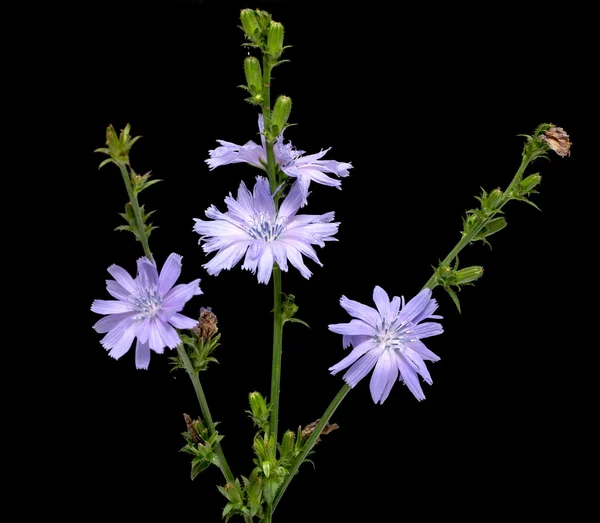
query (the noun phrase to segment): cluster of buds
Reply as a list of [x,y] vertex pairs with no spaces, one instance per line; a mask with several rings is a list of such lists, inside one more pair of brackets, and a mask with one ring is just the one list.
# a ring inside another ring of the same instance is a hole
[[94,152],[103,153],[110,157],[100,164],[99,168],[101,168],[108,163],[114,162],[118,165],[129,165],[129,153],[133,145],[141,136],[134,137],[132,138],[130,134],[130,124],[127,124],[125,128],[117,135],[113,125],[109,125],[106,132],[106,142],[107,148],[100,148],[95,150]]
[[284,28],[282,24],[272,20],[271,15],[262,10],[243,9],[240,16],[243,30],[249,42],[244,45],[261,49],[263,56],[263,65],[267,70],[263,71],[260,61],[255,56],[248,56],[244,61],[244,69],[246,85],[239,86],[249,92],[250,97],[245,100],[254,105],[263,106],[270,115],[265,123],[265,138],[272,143],[286,127],[291,112],[292,100],[287,96],[279,96],[271,112],[269,107],[264,107],[265,102],[268,106],[269,97],[266,91],[271,88],[269,84],[270,70],[281,62],[280,57],[285,49],[284,42]]
[[259,47],[272,63],[276,63],[281,56],[285,48],[283,44],[284,38],[284,28],[281,23],[273,21],[270,14],[262,10],[242,9],[240,16],[243,30],[249,42],[249,46]]

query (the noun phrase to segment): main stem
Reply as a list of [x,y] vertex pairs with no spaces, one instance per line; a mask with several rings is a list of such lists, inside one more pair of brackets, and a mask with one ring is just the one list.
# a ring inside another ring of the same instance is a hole
[[149,248],[148,238],[146,233],[141,210],[138,203],[137,196],[134,192],[130,179],[130,175],[125,165],[119,163],[119,166],[126,188],[136,221],[138,235],[137,235],[141,242],[144,250],[145,255],[150,261],[154,263],[153,257]]
[[[289,473],[285,478],[274,500],[272,507],[268,507],[266,523],[270,523],[272,514],[288,486],[306,457],[315,445],[320,434],[340,404],[351,389],[350,385],[344,384],[323,415],[303,448],[302,452],[297,457],[291,467]],[[462,250],[466,246],[470,243],[473,239],[490,220],[483,220],[468,233],[463,236],[442,262],[442,266],[450,264]],[[522,179],[523,174],[527,166],[531,160],[531,154],[525,154],[520,166],[505,193],[503,199],[498,206],[499,210],[511,199],[511,194]],[[423,287],[433,289],[438,285],[435,272]]]
[[282,348],[283,323],[281,297],[281,271],[278,265],[275,263],[273,270],[274,308],[273,333],[273,342],[272,369],[270,401],[271,405],[270,422],[270,433],[275,436],[276,442],[278,438],[278,419],[280,390],[281,372]]

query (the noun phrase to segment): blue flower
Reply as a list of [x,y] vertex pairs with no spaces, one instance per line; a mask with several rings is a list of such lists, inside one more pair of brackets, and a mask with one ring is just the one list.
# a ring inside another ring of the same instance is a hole
[[[321,159],[330,149],[323,150],[315,154],[304,156],[305,151],[295,149],[291,142],[283,143],[283,133],[281,133],[273,146],[275,161],[287,176],[296,178],[301,190],[302,198],[302,206],[306,205],[310,181],[341,189],[341,180],[328,176],[327,173],[342,177],[348,176],[352,165],[348,163]],[[266,171],[267,160],[266,143],[264,135],[264,125],[263,116],[259,115],[258,123],[261,136],[261,146],[251,140],[242,146],[222,140],[217,140],[222,146],[209,151],[210,158],[205,161],[212,170],[219,166],[234,163],[247,163]]]
[[438,307],[436,300],[431,298],[431,290],[425,288],[405,305],[404,298],[395,297],[390,301],[388,294],[381,287],[375,286],[373,297],[377,309],[348,299],[344,295],[340,301],[341,306],[354,318],[348,323],[328,325],[330,330],[343,336],[343,348],[353,345],[353,350],[347,357],[329,369],[333,375],[349,367],[343,378],[352,388],[374,368],[370,384],[371,395],[375,403],[383,403],[388,396],[393,385],[397,379],[403,381],[419,402],[425,398],[419,382],[418,374],[431,386],[432,380],[425,363],[426,360],[437,362],[440,358],[428,349],[420,340],[424,338],[441,334],[443,330],[441,324],[434,322],[420,323],[427,319],[442,319],[433,314]]
[[91,307],[92,312],[108,315],[100,320],[92,327],[99,333],[107,333],[101,341],[102,346],[109,351],[109,355],[116,359],[128,352],[134,339],[137,338],[135,359],[137,368],[147,369],[150,361],[150,351],[162,353],[165,347],[174,348],[181,342],[175,328],[191,330],[198,322],[179,313],[192,296],[202,294],[199,285],[199,278],[187,284],[174,285],[181,273],[181,256],[172,253],[166,261],[159,275],[156,266],[146,258],[140,258],[137,263],[138,274],[134,280],[121,266],[113,265],[107,270],[116,280],[107,280],[107,291],[117,300],[95,300]]
[[296,215],[302,203],[301,188],[295,183],[276,212],[273,196],[270,192],[268,179],[258,176],[252,194],[241,181],[236,200],[231,194],[224,199],[228,208],[228,212],[222,213],[213,206],[209,207],[204,214],[213,221],[206,221],[195,218],[194,231],[201,235],[200,242],[205,253],[217,252],[216,256],[204,266],[210,275],[218,275],[223,269],[230,270],[245,256],[242,268],[258,274],[259,283],[269,283],[275,261],[283,271],[288,271],[288,260],[305,278],[309,279],[312,273],[304,263],[302,255],[306,256],[322,266],[312,245],[324,246],[326,241],[338,241],[332,236],[338,232],[339,223],[330,223],[334,218],[334,213],[330,212],[323,215]]

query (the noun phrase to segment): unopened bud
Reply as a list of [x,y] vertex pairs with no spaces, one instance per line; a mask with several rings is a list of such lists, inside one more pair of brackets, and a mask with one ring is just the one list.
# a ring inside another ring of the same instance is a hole
[[504,217],[498,217],[494,218],[487,223],[477,235],[476,239],[481,239],[491,235],[501,230],[506,227],[507,223]]
[[498,206],[501,202],[504,196],[503,191],[497,188],[490,192],[486,200],[486,207],[490,210],[496,210]]
[[272,22],[269,26],[268,36],[267,41],[267,48],[268,52],[275,60],[279,58],[283,51],[284,32],[284,28],[282,24],[278,22]]
[[547,132],[542,135],[542,140],[546,142],[551,149],[557,153],[560,157],[570,156],[570,149],[571,143],[568,134],[560,127],[551,127]]
[[286,431],[284,435],[282,440],[281,449],[281,453],[283,456],[287,456],[291,454],[294,449],[296,436],[294,432],[290,431]]
[[284,129],[290,115],[292,106],[292,101],[290,97],[286,96],[279,96],[274,107],[271,118],[271,134],[273,138],[276,138]]
[[520,187],[522,192],[526,194],[533,190],[541,181],[541,176],[537,173],[529,176],[520,182]]
[[264,475],[268,478],[270,475],[271,467],[271,463],[268,461],[263,461],[262,464],[262,469],[264,473]]
[[253,417],[257,420],[268,421],[268,417],[269,413],[267,405],[265,400],[260,393],[256,392],[249,393],[249,400]]
[[482,266],[472,266],[458,270],[454,274],[454,278],[457,285],[469,283],[478,279],[482,276],[484,271]]
[[260,27],[256,16],[254,11],[250,9],[243,9],[240,14],[240,18],[242,23],[242,27],[246,35],[252,42],[256,42],[260,37]]
[[249,56],[244,61],[244,69],[248,88],[250,92],[255,98],[263,93],[263,81],[261,67],[257,57]]

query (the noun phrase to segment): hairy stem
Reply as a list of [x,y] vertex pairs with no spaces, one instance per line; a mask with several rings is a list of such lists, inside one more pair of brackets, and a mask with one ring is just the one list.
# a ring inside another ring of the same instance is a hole
[[322,431],[333,415],[342,401],[351,389],[350,385],[344,384],[338,393],[332,401],[319,421],[308,440],[305,444],[302,451],[296,458],[284,480],[273,502],[273,512],[291,481],[298,471],[299,467],[303,462],[316,443]]
[[[200,382],[198,373],[196,373],[184,347],[180,344],[177,348],[179,356],[184,364],[184,366],[192,382],[202,413],[205,422],[211,435],[215,434],[215,428],[205,395]],[[233,484],[235,479],[230,469],[223,452],[219,443],[216,443],[215,452],[218,458],[220,468],[227,482]]]
[[142,215],[137,198],[137,196],[134,192],[130,179],[130,175],[125,165],[119,163],[118,165],[122,175],[133,211],[136,220],[137,230],[137,236],[141,242],[144,250],[145,255],[150,261],[154,263],[153,257],[149,248],[148,238],[146,233]]
[[[488,223],[493,217],[493,215],[486,219],[480,217],[478,221],[468,233],[464,234],[460,240],[441,263],[440,267],[449,266],[463,249],[467,246]],[[523,174],[531,159],[531,155],[525,154],[523,158],[522,162],[513,179],[509,185],[497,207],[499,211],[511,198],[511,194],[522,179]],[[434,273],[423,287],[433,289],[438,285],[437,272]]]

